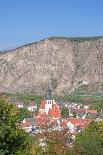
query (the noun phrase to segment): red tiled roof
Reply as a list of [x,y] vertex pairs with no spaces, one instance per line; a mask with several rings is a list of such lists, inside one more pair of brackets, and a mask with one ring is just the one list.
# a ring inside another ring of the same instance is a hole
[[39,125],[43,123],[43,119],[40,117],[38,118],[36,118],[36,123]]
[[43,118],[47,118],[48,115],[47,115],[45,111],[42,115],[41,113],[41,117]]
[[86,125],[84,123],[83,125],[79,125],[79,126],[81,129],[85,129],[86,127]]
[[63,122],[59,125],[61,125],[61,127],[66,128],[67,127],[65,122]]
[[93,114],[97,114],[97,110],[92,110],[88,109],[87,112]]
[[54,117],[57,118],[61,117],[61,115],[59,109],[55,103],[52,107],[52,109],[50,109],[48,114],[50,117]]
[[97,110],[93,110],[87,109],[88,110],[84,109],[79,109],[71,108],[72,111],[82,113],[87,113],[85,112],[93,114],[97,114]]
[[37,125],[44,126],[46,127],[47,126],[46,119],[47,118],[39,117],[34,120],[36,121]]
[[40,104],[40,109],[45,109],[45,100],[42,100]]
[[80,125],[89,124],[91,121],[91,119],[87,119],[75,118],[70,118],[68,122],[70,122],[75,125]]
[[76,118],[72,118],[68,121],[75,125],[77,125],[84,124],[82,119]]
[[44,125],[46,121],[46,120],[48,117],[46,116],[49,116],[45,113],[41,114],[42,113],[38,113],[38,114],[35,120],[37,121],[35,122],[39,125]]
[[86,113],[86,109],[81,109],[71,108],[72,111],[82,113]]

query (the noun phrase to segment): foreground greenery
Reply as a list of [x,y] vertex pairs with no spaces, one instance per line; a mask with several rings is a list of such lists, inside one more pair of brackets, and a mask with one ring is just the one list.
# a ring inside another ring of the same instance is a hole
[[36,155],[37,146],[35,146],[35,144],[31,136],[30,136],[18,127],[17,123],[19,119],[19,112],[17,108],[14,105],[6,103],[5,101],[1,100],[0,101],[0,155]]
[[[0,100],[0,155],[103,155],[103,121],[99,122],[92,122],[88,127],[88,128],[80,132],[77,136],[72,148],[70,148],[66,145],[69,140],[68,138],[64,136],[64,133],[59,132],[45,133],[42,136],[46,136],[46,145],[43,150],[39,145],[39,138],[43,138],[44,137],[39,137],[42,135],[31,136],[24,131],[19,128],[18,123],[21,120],[23,120],[23,118],[31,116],[31,113],[26,110],[28,109],[17,109],[15,105],[8,103],[7,104],[4,100]],[[82,99],[91,102],[89,103],[93,103],[91,108],[95,108],[99,107],[103,105],[102,98],[94,97],[94,99],[92,95],[92,97],[86,97],[82,98]],[[65,117],[69,114],[66,108],[65,108],[63,109],[62,110],[62,116]],[[75,97],[74,95],[72,99],[76,98]],[[72,96],[69,96],[69,100],[70,98]],[[94,103],[93,101],[95,101],[95,105]],[[90,99],[92,98],[93,100]]]
[[[21,110],[17,109],[15,105],[8,103],[7,104],[4,100],[0,100],[0,155],[64,155],[67,149],[64,146],[63,140],[64,138],[62,134],[57,132],[55,134],[55,132],[47,136],[47,144],[43,150],[39,145],[38,141],[36,137],[31,136],[27,133],[18,127],[18,122],[22,116],[27,115],[28,115],[27,111],[24,109]],[[39,135],[36,136],[39,138]]]
[[70,152],[71,155],[103,155],[103,122],[92,122],[85,131],[83,131],[77,135],[76,140],[74,146]]

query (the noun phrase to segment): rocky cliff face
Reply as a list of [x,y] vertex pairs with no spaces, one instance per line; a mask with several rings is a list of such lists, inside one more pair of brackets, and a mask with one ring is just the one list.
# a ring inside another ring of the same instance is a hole
[[7,92],[14,93],[18,92],[21,93],[25,92],[27,93],[31,92],[36,93],[44,93],[47,88],[51,88],[54,93],[57,94],[62,94],[70,92],[82,85],[93,85],[96,83],[102,83],[103,81],[103,39],[89,40],[82,42],[78,42],[68,39],[64,38],[64,39],[55,38],[53,39],[46,39],[39,42],[30,44],[5,53],[1,53],[0,56],[0,92]]

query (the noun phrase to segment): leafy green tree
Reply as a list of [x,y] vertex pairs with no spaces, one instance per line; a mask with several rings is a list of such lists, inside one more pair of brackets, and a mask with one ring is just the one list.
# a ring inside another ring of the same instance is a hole
[[73,117],[76,118],[76,112],[73,112]]
[[64,117],[68,117],[69,116],[69,112],[68,108],[64,107],[63,107],[61,111],[61,115]]
[[90,109],[97,110],[99,113],[103,107],[103,103],[98,103],[100,102],[96,103],[93,103],[90,108]]
[[24,108],[20,108],[19,111],[19,115],[18,113],[19,117],[20,122],[21,121],[25,118],[32,117],[32,112],[28,111],[28,109]]
[[100,123],[94,122],[92,122],[86,130],[81,132],[76,138],[76,141],[74,146],[73,155],[78,155],[76,154],[81,155],[103,155],[103,122],[98,122]]
[[5,155],[29,155],[30,150],[32,143],[32,138],[26,133],[22,130],[21,130],[17,127],[18,117],[18,112],[19,114],[18,110],[15,105],[6,103],[5,101],[1,100],[0,101],[0,154]]

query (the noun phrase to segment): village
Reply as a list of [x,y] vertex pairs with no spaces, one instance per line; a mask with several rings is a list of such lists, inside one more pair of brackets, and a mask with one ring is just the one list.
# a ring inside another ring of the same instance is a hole
[[[38,105],[34,102],[36,101],[28,101],[28,103],[25,107],[24,101],[20,100],[13,101],[11,102],[17,106],[17,108],[21,109],[25,108],[33,114],[32,117],[25,118],[21,121],[19,123],[19,127],[24,130],[28,133],[33,136],[44,133],[59,132],[64,133],[64,136],[69,137],[68,145],[71,146],[72,146],[74,139],[75,141],[75,136],[80,132],[84,130],[92,121],[97,121],[95,122],[102,121],[103,119],[103,115],[102,108],[100,112],[99,112],[96,110],[94,110],[90,109],[91,105],[90,104],[86,105],[85,105],[78,103],[72,103],[70,102],[61,104],[54,100],[54,98],[52,98],[51,90],[47,90],[46,94],[43,100],[42,99],[40,103],[38,108]],[[68,114],[67,117],[63,117],[61,112],[63,108],[66,108],[68,110]],[[45,142],[44,141],[46,137],[42,138],[44,139],[40,139],[40,146],[44,146]]]

